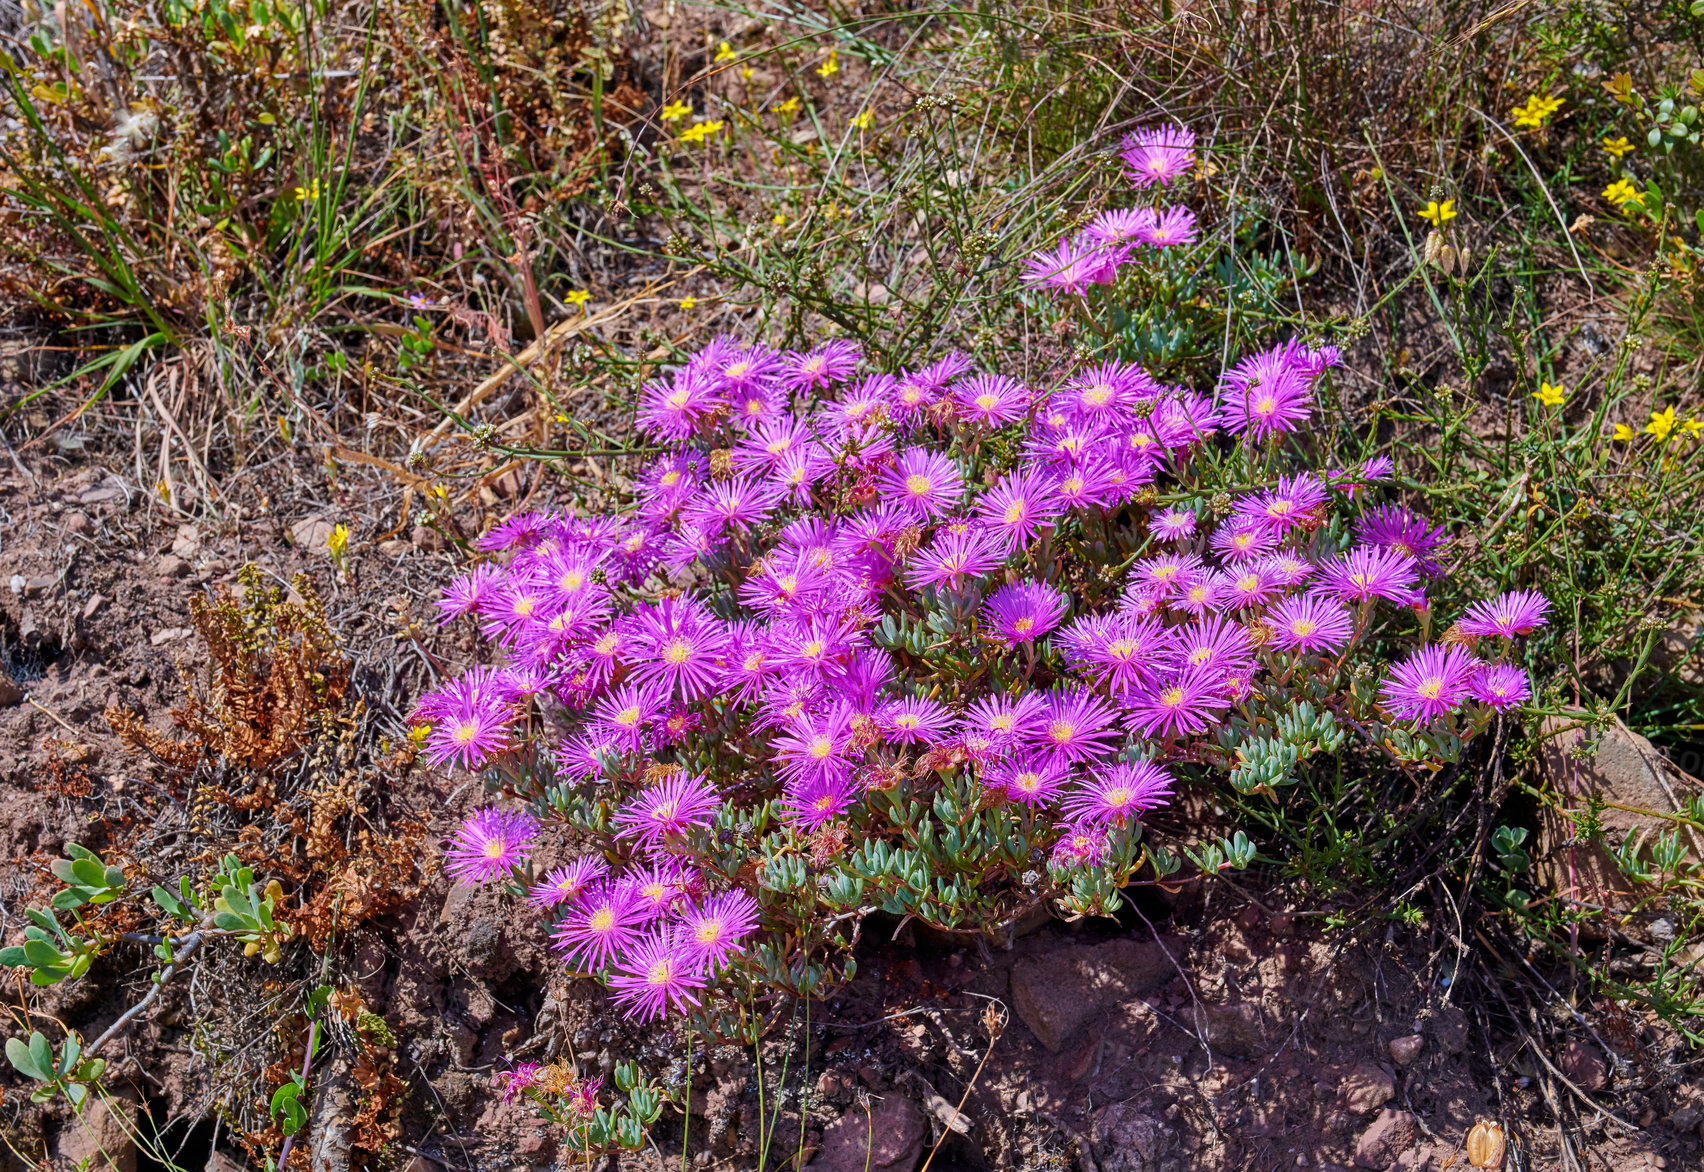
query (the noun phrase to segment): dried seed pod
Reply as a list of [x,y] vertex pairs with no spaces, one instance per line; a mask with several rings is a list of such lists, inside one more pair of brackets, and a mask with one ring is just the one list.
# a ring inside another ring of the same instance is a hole
[[1469,1164],[1476,1168],[1500,1168],[1503,1162],[1506,1146],[1503,1130],[1498,1123],[1481,1121],[1475,1124],[1466,1137],[1466,1147]]

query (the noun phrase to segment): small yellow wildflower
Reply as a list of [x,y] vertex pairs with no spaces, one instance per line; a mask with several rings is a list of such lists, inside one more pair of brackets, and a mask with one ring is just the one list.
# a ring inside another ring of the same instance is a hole
[[564,300],[568,303],[583,310],[585,306],[591,299],[591,293],[586,290],[572,290],[565,295]]
[[1616,424],[1612,438],[1617,441],[1627,442],[1633,440],[1636,434],[1627,424]]
[[1675,409],[1672,405],[1662,412],[1653,414],[1650,421],[1644,429],[1644,433],[1652,435],[1660,441],[1666,440],[1676,427],[1677,422]]
[[1543,97],[1535,94],[1530,96],[1524,107],[1517,107],[1512,111],[1516,127],[1539,127],[1563,105],[1563,98]]
[[314,180],[309,182],[306,186],[298,186],[293,189],[294,196],[298,202],[306,203],[317,201],[320,189],[318,181]]
[[694,308],[698,302],[696,297],[689,296],[680,299],[678,303],[679,307],[684,310],[689,310]]
[[1446,200],[1441,203],[1435,200],[1431,200],[1426,207],[1419,212],[1420,217],[1429,221],[1436,227],[1441,227],[1457,216],[1453,200]]
[[274,125],[276,122],[276,118],[270,111],[262,111],[257,117],[257,121],[264,125]]
[[737,59],[738,55],[728,41],[722,41],[713,59],[714,63],[720,64]]
[[694,113],[691,104],[677,101],[666,105],[659,116],[665,122],[675,122]]
[[787,222],[786,216],[782,213],[777,212],[772,218],[771,223],[775,226],[779,227],[784,226]]
[[1621,179],[1607,187],[1602,193],[1604,198],[1617,205],[1618,209],[1624,212],[1633,204],[1643,205],[1643,196],[1627,179]]
[[566,425],[571,423],[571,420],[569,416],[563,413],[557,412],[554,417],[555,421],[560,424]]
[[724,124],[722,120],[712,120],[694,124],[679,135],[680,141],[687,143],[702,143],[721,130]]
[[1605,139],[1600,144],[1603,150],[1618,160],[1635,148],[1624,135],[1615,139]]
[[740,67],[739,74],[742,81],[749,82],[753,79],[755,72],[753,66],[748,65]]
[[327,538],[327,548],[333,558],[341,559],[346,550],[350,535],[350,531],[346,524],[337,524]]
[[440,484],[434,484],[427,491],[427,496],[441,500],[446,500],[448,495],[448,489],[446,485]]
[[873,124],[873,111],[865,110],[859,113],[852,118],[851,123],[854,128],[861,131],[866,130]]
[[1704,431],[1704,421],[1694,417],[1687,420],[1679,426],[1688,436],[1697,440]]
[[412,726],[409,730],[408,739],[412,742],[418,744],[424,742],[432,730],[432,726],[429,722]]
[[789,114],[797,112],[801,107],[800,99],[795,95],[774,107],[774,111],[780,114]]
[[839,72],[840,68],[838,61],[837,50],[831,49],[826,58],[816,69],[816,73],[823,78],[830,78]]
[[1559,406],[1564,402],[1566,394],[1565,389],[1562,385],[1545,382],[1541,382],[1541,389],[1532,396],[1546,406]]

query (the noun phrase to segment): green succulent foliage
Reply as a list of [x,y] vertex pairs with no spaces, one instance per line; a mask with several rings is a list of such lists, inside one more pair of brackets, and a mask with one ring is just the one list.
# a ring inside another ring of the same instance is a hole
[[1505,825],[1496,827],[1491,836],[1491,848],[1500,867],[1512,876],[1525,872],[1530,864],[1529,854],[1522,848],[1529,834],[1527,827],[1510,827]]
[[59,1053],[55,1055],[53,1046],[41,1032],[35,1030],[27,1041],[17,1038],[8,1039],[5,1047],[8,1060],[18,1072],[44,1085],[31,1090],[31,1102],[43,1103],[62,1092],[79,1109],[87,1098],[89,1087],[97,1081],[105,1069],[105,1060],[97,1058],[83,1059],[81,1038],[75,1033],[68,1034]]
[[154,886],[150,894],[155,903],[168,915],[187,924],[199,923],[206,908],[206,901],[198,892],[194,891],[188,877],[184,876],[179,878],[179,890],[175,893],[162,886]]
[[100,940],[70,934],[58,921],[56,913],[31,907],[25,911],[30,923],[25,930],[25,940],[22,945],[0,949],[0,965],[11,967],[29,967],[32,985],[45,986],[82,976],[105,947]]
[[615,1100],[609,1107],[599,1107],[588,1117],[584,1117],[570,1133],[567,1142],[574,1151],[589,1155],[614,1149],[636,1151],[644,1145],[647,1131],[660,1118],[664,1105],[674,1099],[664,1087],[646,1079],[636,1062],[626,1061],[617,1065],[613,1073],[615,1086],[626,1098]]
[[74,842],[66,847],[71,859],[57,859],[51,865],[52,873],[68,886],[53,897],[51,907],[68,911],[87,904],[107,904],[121,897],[125,893],[126,881],[122,869],[106,866],[99,856]]

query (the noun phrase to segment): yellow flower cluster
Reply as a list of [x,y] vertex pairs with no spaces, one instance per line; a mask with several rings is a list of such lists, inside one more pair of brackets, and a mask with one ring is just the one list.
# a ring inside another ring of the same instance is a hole
[[1680,422],[1675,406],[1671,405],[1660,412],[1653,412],[1649,421],[1640,433],[1635,433],[1628,424],[1616,424],[1613,439],[1624,442],[1631,441],[1639,434],[1648,434],[1660,441],[1667,440],[1677,429],[1694,440],[1704,433],[1704,419],[1692,417]]
[[1516,127],[1534,128],[1543,126],[1550,116],[1560,109],[1564,99],[1533,94],[1524,107],[1516,107],[1512,112]]

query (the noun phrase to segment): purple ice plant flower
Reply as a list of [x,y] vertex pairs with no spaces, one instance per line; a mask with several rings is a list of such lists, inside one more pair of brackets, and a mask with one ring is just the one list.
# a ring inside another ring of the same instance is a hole
[[695,991],[707,985],[707,974],[692,964],[688,946],[682,939],[677,926],[669,925],[645,937],[624,954],[608,979],[614,1000],[630,1016],[641,1022],[655,1021],[671,1009],[678,1010],[699,1004]]
[[855,374],[861,351],[857,343],[843,339],[835,339],[820,344],[808,351],[783,353],[778,364],[777,383],[781,388],[807,393],[823,390],[834,384],[847,381]]
[[1525,671],[1513,665],[1500,664],[1496,665],[1481,665],[1474,673],[1469,683],[1470,694],[1477,700],[1497,710],[1505,710],[1525,703],[1531,696],[1530,679]]
[[1525,635],[1548,624],[1549,600],[1536,591],[1524,590],[1503,593],[1493,600],[1472,603],[1458,626],[1463,633],[1480,637]]
[[527,901],[530,906],[542,909],[554,907],[565,903],[572,904],[593,884],[607,878],[609,869],[605,860],[595,856],[583,856],[564,866],[554,868],[547,872],[542,881],[529,889]]
[[956,464],[944,454],[920,447],[913,447],[901,454],[893,467],[882,474],[883,500],[908,510],[919,518],[939,517],[956,507],[962,492],[962,476]]
[[1120,145],[1120,154],[1126,166],[1126,175],[1135,187],[1145,188],[1156,184],[1166,186],[1193,167],[1196,161],[1194,131],[1180,125],[1158,125],[1139,129],[1125,136]]
[[964,579],[981,577],[1004,561],[995,536],[984,530],[937,535],[930,545],[916,552],[908,562],[907,584],[916,590],[928,585],[957,590]]
[[978,374],[957,384],[954,389],[954,400],[960,416],[972,422],[995,428],[1020,420],[1028,408],[1030,395],[1022,385],[1007,377],[998,375]]
[[1035,470],[1009,472],[978,498],[975,511],[985,531],[997,536],[1008,553],[1027,547],[1045,526],[1053,524],[1061,510],[1052,492],[1052,479]]
[[1092,771],[1088,779],[1066,797],[1063,813],[1075,823],[1087,826],[1122,826],[1130,819],[1166,804],[1172,792],[1173,778],[1165,769],[1150,761],[1119,762]]
[[1008,644],[1033,643],[1056,627],[1067,611],[1067,601],[1057,589],[1040,582],[1025,580],[1002,587],[994,592],[985,603],[981,621]]
[[1172,737],[1206,731],[1210,722],[1217,722],[1217,711],[1225,707],[1223,688],[1226,673],[1198,667],[1145,687],[1127,702],[1132,722],[1146,737]]
[[878,725],[887,733],[887,739],[896,743],[918,742],[931,744],[944,737],[952,722],[952,715],[942,704],[926,698],[903,697],[888,702],[877,714]]
[[1366,602],[1379,597],[1400,603],[1407,603],[1418,580],[1418,567],[1413,557],[1395,550],[1360,545],[1322,564],[1318,591],[1346,602]]
[[562,952],[584,971],[595,972],[606,968],[642,937],[644,916],[632,892],[622,883],[602,882],[584,892],[558,923],[552,934],[553,947]]
[[635,678],[642,681],[654,680],[688,700],[713,690],[721,674],[720,660],[729,641],[725,626],[700,603],[685,596],[678,598],[664,598],[652,606],[634,612],[631,630],[633,641],[629,659]]
[[1161,512],[1154,516],[1150,523],[1150,531],[1157,540],[1168,542],[1177,542],[1186,541],[1194,535],[1197,527],[1197,516],[1191,508],[1172,508]]
[[1066,825],[1056,843],[1050,857],[1050,865],[1060,870],[1102,865],[1107,861],[1110,855],[1110,845],[1106,831],[1100,828],[1078,824]]
[[985,778],[986,784],[1004,792],[1009,800],[1031,808],[1045,807],[1059,795],[1069,779],[1069,769],[1066,763],[1048,754],[1032,753],[1014,757],[1005,757],[990,766]]
[[1156,218],[1143,235],[1141,243],[1160,248],[1190,244],[1198,238],[1197,218],[1190,209],[1179,206],[1174,206],[1158,212]]
[[1117,711],[1088,689],[1067,686],[1048,694],[1045,706],[1028,738],[1032,745],[1060,759],[1073,763],[1099,758],[1111,752],[1122,733],[1115,727]]
[[480,886],[508,872],[526,859],[539,830],[539,823],[529,813],[486,808],[467,817],[452,838],[445,854],[445,870],[458,882]]
[[1376,507],[1356,520],[1356,531],[1363,542],[1374,547],[1392,550],[1414,558],[1420,573],[1429,577],[1435,577],[1443,573],[1444,565],[1430,554],[1446,540],[1444,527],[1429,528],[1426,519],[1398,505],[1387,504]]
[[807,832],[814,831],[851,808],[853,797],[849,778],[820,775],[795,784],[789,784],[783,792],[782,806],[785,816]]
[[1062,238],[1054,247],[1039,250],[1024,262],[1021,280],[1031,286],[1085,296],[1091,284],[1104,283],[1106,275],[1098,243],[1077,237]]
[[692,828],[708,829],[722,802],[713,785],[705,777],[677,770],[653,787],[638,794],[612,818],[617,838],[635,839],[646,851],[656,852],[663,849],[671,837],[683,835]]
[[1385,706],[1399,719],[1425,724],[1454,711],[1471,695],[1472,685],[1480,664],[1467,650],[1457,645],[1428,644],[1421,647],[1402,663],[1395,666],[1381,685],[1380,696]]
[[678,937],[680,953],[695,972],[708,973],[722,970],[735,955],[744,950],[744,940],[754,932],[760,923],[761,910],[756,900],[744,891],[731,891],[707,898],[701,903],[680,913],[678,919]]
[[1301,596],[1282,600],[1266,615],[1265,621],[1273,632],[1273,642],[1280,650],[1330,654],[1340,651],[1347,643],[1353,633],[1353,617],[1340,602],[1319,596]]
[[502,580],[503,570],[494,564],[486,563],[478,566],[468,573],[455,579],[445,587],[439,604],[440,625],[447,625],[456,618],[477,612]]

